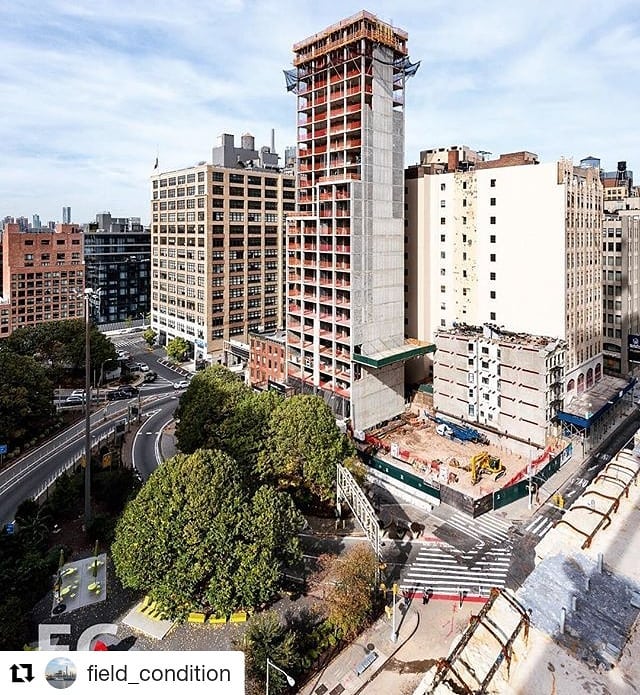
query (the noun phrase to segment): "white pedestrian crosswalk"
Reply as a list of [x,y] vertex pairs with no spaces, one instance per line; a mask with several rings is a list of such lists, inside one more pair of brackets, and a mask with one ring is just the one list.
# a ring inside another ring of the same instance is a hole
[[144,339],[138,336],[139,337],[115,338],[117,337],[112,338],[112,341],[117,348],[121,349],[125,347],[133,347],[131,346],[139,347],[145,343]]
[[465,591],[467,596],[487,596],[493,587],[504,588],[511,560],[512,547],[510,544],[499,547],[495,547],[480,554],[472,552],[459,555],[453,547],[443,543],[430,542],[422,546],[417,557],[406,569],[401,576],[400,586],[403,591],[412,593],[430,591],[434,596],[443,595],[458,595],[460,591]]
[[554,521],[545,516],[540,516],[533,519],[525,528],[526,531],[541,538],[553,527]]
[[509,531],[512,524],[489,513],[482,515],[474,519],[456,510],[450,514],[443,520],[446,524],[478,541],[498,543],[503,543],[510,539]]

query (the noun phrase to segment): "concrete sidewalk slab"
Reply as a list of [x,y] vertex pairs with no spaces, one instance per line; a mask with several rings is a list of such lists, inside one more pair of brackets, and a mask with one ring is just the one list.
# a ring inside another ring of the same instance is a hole
[[[417,612],[411,605],[403,615],[398,604],[396,619],[398,638],[396,642],[391,641],[391,622],[386,618],[381,618],[368,629],[363,632],[355,641],[344,648],[323,670],[304,685],[298,692],[302,695],[355,695],[363,688],[413,634],[418,626],[419,620]],[[370,654],[375,656],[369,666],[359,674],[359,668]]]
[[140,602],[123,618],[122,623],[136,631],[157,640],[161,640],[165,637],[175,624],[175,621],[170,620],[154,619],[140,612],[144,602]]

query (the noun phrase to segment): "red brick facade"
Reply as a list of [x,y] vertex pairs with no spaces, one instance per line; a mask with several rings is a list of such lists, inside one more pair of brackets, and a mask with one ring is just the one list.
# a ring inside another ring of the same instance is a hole
[[21,232],[17,224],[7,224],[3,230],[1,239],[2,255],[2,299],[0,303],[0,337],[6,337],[17,328],[47,321],[78,318],[84,316],[84,301],[82,295],[84,288],[84,269],[83,234],[81,228],[71,224],[58,224],[55,231]]
[[284,385],[286,381],[285,375],[286,357],[286,351],[284,337],[284,333],[260,334],[250,333],[250,350],[249,365],[250,385],[254,387],[267,388],[269,381]]

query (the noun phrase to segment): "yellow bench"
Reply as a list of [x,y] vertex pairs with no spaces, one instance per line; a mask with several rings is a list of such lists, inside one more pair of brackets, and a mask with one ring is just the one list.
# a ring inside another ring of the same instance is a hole
[[209,625],[222,625],[226,624],[227,620],[227,616],[221,616],[223,617],[211,615],[208,620]]
[[238,611],[231,614],[230,621],[232,623],[242,623],[247,621],[248,615],[247,611]]
[[190,612],[187,619],[189,623],[200,624],[204,624],[206,620],[205,614],[201,612]]

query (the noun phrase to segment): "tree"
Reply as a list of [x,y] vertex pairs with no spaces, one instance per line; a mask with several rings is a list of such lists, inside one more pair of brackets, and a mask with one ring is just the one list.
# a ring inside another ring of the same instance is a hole
[[149,327],[143,332],[143,338],[150,348],[155,344],[157,333],[153,328]]
[[15,514],[15,521],[18,527],[21,539],[23,539],[34,547],[44,552],[46,546],[46,542],[49,536],[52,523],[52,519],[46,507],[41,507],[34,499],[26,499],[18,507]]
[[181,362],[185,360],[189,351],[190,347],[189,343],[183,337],[175,337],[166,345],[166,351],[169,358],[177,362]]
[[[49,367],[54,381],[66,370],[80,372],[84,370],[86,325],[83,319],[72,319],[70,320],[53,321],[16,329],[10,336],[2,341],[0,351],[8,351],[18,355],[34,357],[38,362]],[[116,358],[115,347],[109,338],[100,332],[95,325],[90,326],[91,370],[98,370],[105,361]]]
[[166,462],[152,474],[135,499],[128,504],[117,526],[112,551],[116,571],[124,586],[142,590],[159,600],[172,615],[181,616],[197,606],[224,615],[240,608],[252,608],[270,599],[277,593],[284,567],[301,558],[297,534],[303,522],[288,494],[262,487],[253,495],[234,459],[219,451],[199,450],[190,455],[181,454]]
[[319,396],[297,395],[282,401],[272,413],[268,438],[261,461],[261,468],[275,477],[283,488],[307,491],[323,500],[332,499],[335,489],[336,465],[353,453],[353,447],[339,430],[332,412]]
[[40,364],[32,357],[24,356],[5,350],[0,350],[0,430],[3,434],[3,442],[12,447],[21,444],[35,433],[42,431],[49,424],[54,412],[53,401],[53,385],[50,379],[48,370]]
[[[267,658],[288,673],[295,672],[298,661],[295,633],[281,623],[279,616],[274,610],[254,616],[250,622],[244,637],[244,647],[246,662],[247,674],[254,682],[254,689],[258,692],[264,692],[264,684],[266,680]],[[272,667],[269,671],[269,692],[275,695],[286,691],[288,687],[285,676]],[[257,684],[259,689],[255,688]]]
[[352,638],[365,626],[373,611],[375,582],[378,560],[368,544],[362,543],[351,548],[338,557],[325,555],[320,557],[318,561],[319,568],[310,583],[316,587],[321,587],[328,620],[341,635],[347,638]]
[[282,400],[276,392],[271,391],[256,393],[249,388],[235,375],[223,366],[215,365],[195,375],[180,401],[176,416],[179,421],[176,427],[176,436],[179,449],[185,453],[191,453],[199,448],[219,449],[229,454],[247,474],[247,482],[256,487],[262,482],[256,464],[266,444],[269,432],[271,416]]

